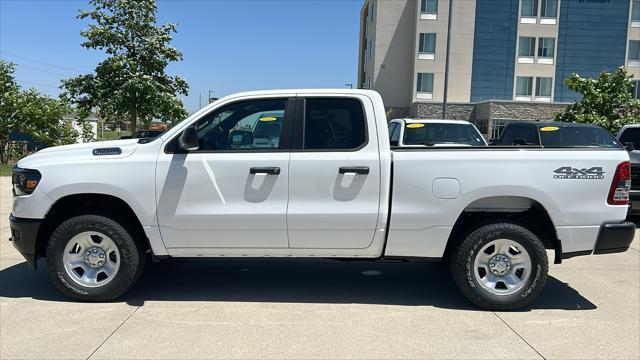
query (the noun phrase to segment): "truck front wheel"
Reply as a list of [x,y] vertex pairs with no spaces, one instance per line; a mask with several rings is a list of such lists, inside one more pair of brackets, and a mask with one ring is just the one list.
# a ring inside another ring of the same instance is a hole
[[58,289],[69,298],[85,301],[109,301],[122,295],[134,284],[140,275],[144,266],[145,258],[141,250],[136,244],[131,235],[125,228],[110,218],[98,215],[83,215],[70,218],[59,225],[53,233],[47,246],[47,263],[49,275]]
[[450,264],[453,277],[456,284],[461,291],[472,303],[485,309],[502,311],[520,309],[529,306],[542,291],[547,278],[548,270],[548,261],[544,245],[536,235],[522,226],[512,223],[501,222],[485,225],[476,229],[466,236],[459,245]]

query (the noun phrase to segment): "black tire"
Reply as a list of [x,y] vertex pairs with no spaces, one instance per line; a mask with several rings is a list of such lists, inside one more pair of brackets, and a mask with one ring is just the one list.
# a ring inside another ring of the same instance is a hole
[[[144,269],[145,259],[143,251],[136,243],[129,232],[117,222],[107,217],[98,215],[81,215],[69,219],[60,224],[53,233],[48,243],[46,252],[48,273],[55,286],[66,296],[72,299],[90,302],[103,302],[112,300],[122,295],[132,287],[138,279]],[[120,263],[118,271],[110,281],[103,286],[93,287],[86,287],[74,281],[65,270],[63,259],[64,250],[69,241],[75,236],[86,231],[94,231],[107,235],[115,244],[120,254]]]
[[[528,307],[543,290],[548,274],[548,260],[545,247],[537,236],[521,225],[505,222],[497,222],[478,227],[464,238],[453,253],[450,265],[452,275],[456,284],[465,297],[474,304],[484,309],[502,311],[515,310]],[[523,287],[516,292],[508,295],[496,294],[490,292],[479,284],[473,269],[476,256],[483,246],[496,239],[507,239],[518,243],[526,250],[531,259],[531,274]]]

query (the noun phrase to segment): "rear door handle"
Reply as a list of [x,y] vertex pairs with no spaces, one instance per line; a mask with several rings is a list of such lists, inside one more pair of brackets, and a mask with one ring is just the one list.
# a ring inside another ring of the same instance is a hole
[[250,174],[260,174],[275,175],[279,175],[280,173],[280,168],[278,167],[251,167],[250,170]]
[[339,169],[339,173],[341,174],[352,173],[366,175],[364,174],[369,174],[369,167],[367,166],[354,166],[352,167],[340,167]]

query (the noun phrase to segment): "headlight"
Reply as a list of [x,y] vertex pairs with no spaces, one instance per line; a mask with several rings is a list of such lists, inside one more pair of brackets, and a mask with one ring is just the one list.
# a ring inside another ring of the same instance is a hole
[[41,178],[41,174],[36,170],[24,169],[14,166],[13,169],[12,178],[13,192],[14,196],[28,195],[33,193],[39,182]]

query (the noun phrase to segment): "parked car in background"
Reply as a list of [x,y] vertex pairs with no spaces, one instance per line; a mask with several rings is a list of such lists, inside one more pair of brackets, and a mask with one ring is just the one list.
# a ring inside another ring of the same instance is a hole
[[640,215],[640,124],[633,124],[631,125],[626,125],[617,133],[617,139],[628,149],[631,166],[631,178],[632,180],[630,194],[630,203],[629,215]]
[[566,147],[586,147],[609,148],[620,148],[621,144],[608,131],[601,127],[594,125],[563,122],[514,122],[506,125],[501,134],[500,138],[490,140],[489,145],[519,146]]
[[487,146],[486,141],[474,125],[466,121],[456,120],[446,120],[412,119],[403,118],[391,120],[388,126],[390,142],[391,146],[430,146],[439,147],[472,146]]

